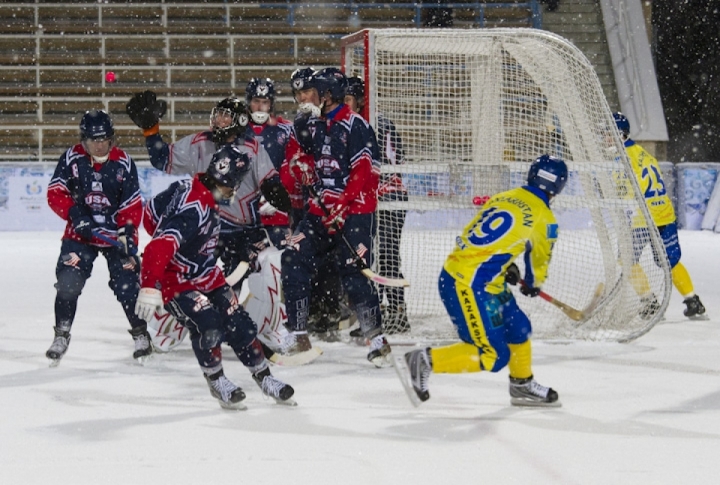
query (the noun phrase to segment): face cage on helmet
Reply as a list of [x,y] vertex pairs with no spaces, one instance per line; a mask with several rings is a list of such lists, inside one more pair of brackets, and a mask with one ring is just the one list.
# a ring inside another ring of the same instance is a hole
[[[233,135],[239,135],[241,132],[243,127],[241,126],[239,114],[227,108],[221,108],[215,107],[211,112],[210,123],[212,134],[212,140],[216,146],[220,146],[226,143],[228,138]],[[227,127],[219,127],[215,125],[215,118],[220,115],[230,116],[231,121]]]

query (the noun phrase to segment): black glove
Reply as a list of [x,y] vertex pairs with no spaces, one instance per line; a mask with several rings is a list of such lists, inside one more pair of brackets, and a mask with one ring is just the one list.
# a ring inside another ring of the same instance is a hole
[[515,263],[511,263],[508,267],[505,274],[505,282],[510,285],[514,286],[521,280],[520,273],[519,269]]
[[74,204],[69,210],[68,215],[73,228],[74,232],[82,238],[89,241],[93,238],[92,230],[96,227],[94,220],[88,212],[82,208]]
[[124,251],[127,256],[137,256],[138,249],[134,239],[135,229],[132,224],[126,224],[125,226],[118,229],[118,240],[122,243],[124,247]]
[[167,103],[163,100],[157,100],[156,95],[153,91],[147,90],[143,92],[135,94],[126,105],[126,112],[134,123],[143,130],[149,129],[157,125],[166,112],[167,108]]
[[532,287],[524,285],[521,285],[520,290],[523,295],[530,297],[535,297],[539,295],[541,291],[541,289],[540,288]]

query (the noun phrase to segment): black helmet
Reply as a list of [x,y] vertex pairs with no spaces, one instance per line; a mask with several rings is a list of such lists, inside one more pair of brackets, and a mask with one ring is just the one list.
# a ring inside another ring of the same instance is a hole
[[[244,137],[245,130],[249,119],[247,107],[243,101],[235,97],[229,97],[218,102],[211,112],[210,123],[212,131],[212,140],[218,148],[228,142],[230,136],[235,135],[239,138]],[[231,120],[229,125],[222,127],[216,126],[216,118],[219,116],[228,116]]]
[[364,101],[365,93],[365,84],[362,78],[354,76],[347,78],[348,86],[345,94],[355,97],[359,104]]
[[290,83],[293,95],[294,95],[299,91],[305,89],[311,88],[310,81],[312,77],[316,72],[315,68],[309,67],[297,69],[291,74]]
[[337,68],[333,67],[328,67],[318,71],[312,76],[310,81],[311,87],[315,87],[321,100],[328,91],[333,102],[342,103],[348,86],[348,81],[344,73]]
[[237,189],[250,169],[250,161],[248,156],[245,152],[240,151],[238,147],[232,144],[226,144],[214,153],[210,163],[205,173],[213,180],[215,184]]

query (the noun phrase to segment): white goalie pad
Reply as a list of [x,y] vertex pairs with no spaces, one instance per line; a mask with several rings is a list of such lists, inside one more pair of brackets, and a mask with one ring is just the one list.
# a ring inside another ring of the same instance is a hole
[[282,299],[281,280],[281,251],[274,247],[268,247],[259,253],[257,263],[260,268],[259,272],[253,273],[249,276],[243,286],[243,294],[247,291],[248,295],[244,303],[245,309],[258,327],[258,337],[261,341],[275,352],[282,353],[288,341],[289,333],[286,327],[287,317]]
[[187,329],[178,322],[174,316],[163,309],[160,312],[156,311],[153,317],[147,323],[147,330],[151,338],[152,344],[155,350],[162,353],[168,352],[180,344],[189,333]]

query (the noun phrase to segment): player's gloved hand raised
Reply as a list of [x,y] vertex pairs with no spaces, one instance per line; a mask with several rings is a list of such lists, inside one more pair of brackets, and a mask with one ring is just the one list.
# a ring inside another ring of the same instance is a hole
[[163,306],[162,296],[161,291],[154,288],[141,288],[138,295],[135,308],[135,312],[139,318],[147,322],[152,319],[156,311]]
[[81,207],[74,205],[69,210],[68,215],[74,231],[78,235],[82,238],[88,241],[92,240],[93,236],[92,230],[96,227],[95,223],[88,211]]
[[147,90],[143,92],[135,94],[126,105],[126,112],[133,122],[140,128],[144,130],[149,130],[157,125],[166,112],[167,108],[167,103],[163,100],[157,100],[156,95],[153,91]]
[[515,263],[511,263],[508,267],[505,274],[505,282],[510,285],[514,286],[521,280],[520,273],[519,269]]
[[346,204],[336,203],[327,216],[323,218],[322,222],[328,231],[329,234],[333,234],[338,231],[341,231],[344,226],[345,221],[349,208]]
[[523,284],[520,286],[520,290],[523,295],[530,297],[535,297],[539,295],[541,291],[541,289],[540,288],[532,287]]

